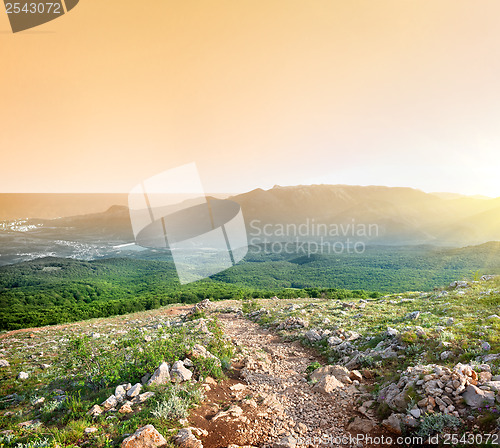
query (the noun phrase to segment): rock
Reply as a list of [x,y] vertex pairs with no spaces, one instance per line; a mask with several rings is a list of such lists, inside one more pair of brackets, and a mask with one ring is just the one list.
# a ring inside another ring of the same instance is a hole
[[102,403],[101,404],[105,410],[108,410],[117,406],[118,402],[117,397],[116,399],[115,395],[112,395]]
[[240,417],[243,413],[243,412],[242,408],[236,405],[232,405],[228,410],[224,411],[220,411],[212,418],[212,422],[220,418],[231,417],[236,418]]
[[247,386],[241,383],[237,383],[232,386],[229,387],[230,390],[235,391],[240,391],[246,389]]
[[485,275],[481,276],[480,280],[482,281],[486,281],[493,280],[495,277],[495,275]]
[[184,428],[179,430],[174,438],[174,443],[181,448],[203,448],[202,444],[193,434],[190,428]]
[[164,362],[156,369],[156,370],[149,380],[148,379],[147,384],[148,386],[155,385],[161,385],[170,382],[170,376],[169,367],[168,363]]
[[194,433],[194,435],[199,437],[202,436],[206,437],[209,434],[208,431],[201,428],[191,427],[189,427],[185,429],[187,429],[191,430],[192,433]]
[[87,427],[89,428],[85,428],[84,431],[85,434],[90,434],[98,431],[98,429],[94,427]]
[[492,377],[492,375],[491,373],[487,371],[482,371],[484,372],[480,372],[479,376],[480,380],[480,382],[484,383],[485,382],[491,381]]
[[278,325],[277,330],[284,330],[282,329],[288,330],[300,328],[304,328],[308,327],[308,322],[305,320],[299,317],[290,317],[285,320],[285,321]]
[[349,375],[350,379],[352,380],[356,380],[361,382],[363,378],[362,374],[357,370],[352,370]]
[[25,372],[21,371],[17,376],[17,379],[23,381],[23,380],[27,380],[29,378],[29,374]]
[[497,380],[493,380],[493,379],[497,377],[493,377],[492,376],[492,381],[488,381],[483,384],[488,387],[495,392],[500,392],[500,376]]
[[344,341],[342,339],[336,336],[332,336],[327,339],[327,343],[331,346],[335,346],[340,344]]
[[397,352],[393,350],[393,349],[391,346],[389,347],[380,353],[380,355],[382,358],[383,359],[388,359],[397,358]]
[[445,351],[441,353],[440,358],[442,360],[446,360],[452,356],[453,356],[453,352],[451,351]]
[[127,396],[130,398],[133,398],[139,395],[142,388],[142,387],[141,383],[136,383],[135,385],[130,388],[127,392]]
[[7,360],[3,359],[0,359],[0,368],[5,367],[9,367],[10,365],[10,364]]
[[149,373],[147,373],[141,377],[141,384],[146,385],[151,377],[152,375]]
[[217,381],[211,377],[206,377],[204,381],[204,383],[205,383],[211,386],[217,386]]
[[306,339],[307,339],[311,342],[316,342],[321,341],[322,337],[316,330],[312,329],[310,330],[308,330],[305,334]]
[[386,335],[390,337],[395,337],[399,335],[399,331],[396,329],[389,327],[387,327]]
[[122,405],[118,411],[119,413],[124,414],[128,414],[133,412],[133,411],[129,403],[126,403]]
[[411,416],[412,416],[417,419],[420,418],[421,414],[421,413],[420,409],[416,408],[412,409],[410,411]]
[[495,400],[495,396],[494,392],[480,389],[473,385],[471,383],[463,394],[463,398],[468,406],[473,408],[477,408],[481,407],[485,405],[490,405],[494,404]]
[[[166,439],[155,429],[153,425],[148,425],[138,429],[134,434],[124,440],[121,445],[121,448],[156,448],[165,447],[167,443]],[[195,448],[203,448],[201,446]]]
[[367,434],[377,427],[376,423],[373,421],[365,418],[355,417],[354,421],[348,425],[348,430],[356,434]]
[[395,434],[400,435],[401,433],[401,422],[404,415],[400,414],[393,414],[387,419],[382,421],[382,425],[391,432]]
[[328,394],[337,389],[344,387],[344,384],[338,380],[335,376],[331,375],[326,375],[313,387],[323,393]]
[[415,334],[416,332],[417,336],[422,337],[426,335],[426,333],[425,329],[420,326],[415,326]]
[[155,393],[150,391],[138,395],[134,397],[132,401],[133,401],[134,404],[139,404],[144,402],[150,398],[155,395]]
[[454,319],[455,318],[451,317],[449,318],[448,318],[445,324],[447,325],[445,326],[452,326],[454,323]]
[[89,415],[93,417],[95,417],[101,414],[102,414],[103,410],[102,409],[99,405],[95,405],[91,407],[91,408],[87,413],[87,415]]
[[45,397],[41,397],[39,398],[35,401],[33,403],[34,406],[38,406],[44,403],[45,401]]
[[41,424],[41,420],[39,419],[34,419],[28,421],[22,422],[18,424],[20,427],[24,427],[37,426]]
[[194,358],[204,357],[205,358],[209,358],[213,359],[217,361],[218,365],[220,365],[220,361],[216,356],[209,352],[206,348],[199,344],[195,344],[192,349],[190,355]]
[[328,375],[332,375],[339,380],[343,381],[346,377],[349,378],[350,372],[346,367],[338,365],[331,365],[327,366],[324,366],[317,369],[312,372],[310,376],[311,381],[316,382],[320,381],[324,376]]
[[186,358],[183,360],[183,364],[187,367],[194,367],[194,365],[192,361],[188,358]]
[[180,382],[189,381],[192,377],[192,372],[186,368],[182,362],[183,361],[176,361],[172,366],[171,372],[171,376],[173,380]]
[[118,402],[122,402],[125,401],[127,392],[124,387],[123,385],[118,385],[115,390],[115,394],[114,394]]
[[419,422],[412,416],[407,415],[403,417],[402,422],[406,427],[415,428],[419,426]]
[[294,438],[290,436],[286,436],[279,441],[273,444],[273,448],[295,448],[297,444],[297,440]]
[[412,320],[416,320],[420,315],[420,311],[413,311],[415,312],[408,313],[405,317],[405,319]]

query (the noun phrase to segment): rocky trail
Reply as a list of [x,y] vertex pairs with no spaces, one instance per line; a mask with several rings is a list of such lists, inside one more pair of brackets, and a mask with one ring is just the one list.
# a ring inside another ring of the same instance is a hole
[[[372,414],[363,415],[357,411],[357,402],[372,399],[360,382],[361,376],[358,371],[351,372],[338,366],[336,370],[326,367],[316,371],[309,382],[307,368],[316,361],[325,364],[313,351],[302,346],[297,342],[287,342],[238,314],[221,314],[219,318],[227,334],[238,349],[232,378],[207,392],[207,403],[193,412],[189,419],[191,425],[202,430],[203,448],[215,448],[237,446],[252,446],[276,448],[312,447],[381,446],[356,440],[357,433],[370,434],[373,438],[382,436]],[[225,406],[220,408],[217,401]]]

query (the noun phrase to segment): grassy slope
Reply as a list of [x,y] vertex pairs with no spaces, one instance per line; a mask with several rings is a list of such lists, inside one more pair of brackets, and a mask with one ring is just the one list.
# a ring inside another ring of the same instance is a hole
[[[86,413],[95,404],[100,404],[113,394],[118,384],[139,382],[144,374],[153,372],[160,363],[185,359],[194,343],[201,343],[221,360],[224,368],[230,365],[232,347],[224,338],[217,321],[212,318],[205,320],[210,333],[199,328],[196,321],[183,323],[178,318],[165,316],[163,309],[108,319],[102,319],[76,323],[67,328],[52,327],[32,333],[22,333],[0,340],[1,358],[10,361],[10,367],[0,368],[0,431],[10,430],[10,435],[0,435],[0,447],[19,448],[19,443],[32,443],[28,447],[83,447],[94,448],[119,447],[124,436],[147,424],[152,424],[168,438],[169,429],[179,426],[178,419],[187,416],[187,409],[200,401],[202,394],[199,383],[185,384],[179,388],[173,385],[143,387],[141,393],[152,390],[156,395],[143,404],[133,406],[134,412],[130,414],[105,413],[94,419]],[[194,359],[195,366],[191,368],[196,378],[209,376],[223,379],[223,370],[208,359]],[[23,381],[15,379],[20,371],[28,372],[29,378]],[[84,434],[84,428],[97,427],[96,433]],[[174,395],[178,405],[174,408],[168,405]],[[32,425],[21,427],[18,423],[36,420]],[[99,338],[90,337],[93,332],[101,334]],[[35,444],[46,439],[47,444]],[[42,363],[49,366],[42,369]]]

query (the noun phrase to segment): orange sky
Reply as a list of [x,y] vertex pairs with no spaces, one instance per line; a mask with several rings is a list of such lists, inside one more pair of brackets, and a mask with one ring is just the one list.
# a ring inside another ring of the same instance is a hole
[[412,186],[428,191],[449,191],[500,196],[500,26],[500,2],[496,0],[377,0],[193,0],[134,2],[114,0],[80,0],[79,6],[62,18],[23,33],[12,34],[2,5],[0,17],[0,151],[0,192],[125,192],[145,178],[181,164],[197,162],[206,191],[238,192],[276,184],[333,183],[397,185]]

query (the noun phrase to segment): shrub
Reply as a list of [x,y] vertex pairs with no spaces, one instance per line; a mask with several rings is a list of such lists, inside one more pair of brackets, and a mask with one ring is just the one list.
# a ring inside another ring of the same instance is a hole
[[204,398],[203,392],[197,385],[190,385],[182,386],[175,384],[168,387],[159,393],[155,406],[150,413],[156,418],[164,420],[170,420],[188,417],[188,409],[194,405],[200,403]]
[[432,435],[437,433],[441,433],[445,428],[453,427],[457,427],[461,424],[460,420],[456,417],[451,415],[445,414],[438,413],[434,414],[430,414],[425,416],[421,423],[420,427],[418,431],[418,435],[424,437],[428,437]]
[[306,368],[306,372],[308,373],[312,373],[315,370],[321,367],[321,364],[319,362],[315,361]]

